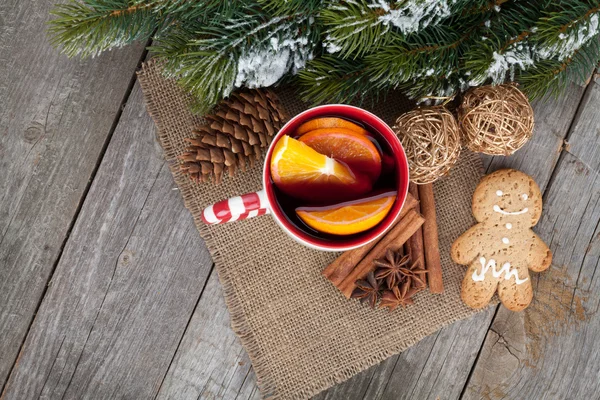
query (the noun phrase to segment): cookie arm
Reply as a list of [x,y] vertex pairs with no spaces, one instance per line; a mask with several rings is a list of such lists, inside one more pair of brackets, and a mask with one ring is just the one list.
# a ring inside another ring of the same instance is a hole
[[528,268],[534,272],[538,272],[546,270],[551,264],[552,260],[552,253],[548,246],[544,243],[542,239],[534,233],[532,231],[533,240],[530,246],[527,259]]
[[479,241],[477,238],[477,234],[481,228],[481,224],[477,224],[469,229],[453,242],[451,249],[451,256],[454,262],[463,265],[468,265],[474,261],[479,255],[481,251],[481,246]]

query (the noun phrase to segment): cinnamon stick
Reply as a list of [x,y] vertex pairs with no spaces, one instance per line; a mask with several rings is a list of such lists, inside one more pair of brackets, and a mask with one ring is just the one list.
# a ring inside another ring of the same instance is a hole
[[[375,240],[359,248],[351,250],[345,252],[335,260],[322,271],[322,274],[336,286],[338,287],[341,283],[355,267],[364,257],[385,235],[378,240]],[[415,208],[418,204],[418,203],[414,196],[409,193],[396,223],[404,217],[408,211]]]
[[[423,227],[420,227],[415,233],[414,235],[410,237],[407,243],[407,250],[412,264],[413,263],[419,263],[425,269],[425,257],[424,253],[423,232]],[[410,182],[409,189],[409,193],[418,200],[419,198],[418,188],[416,184]],[[420,205],[417,203],[415,210],[420,213]]]
[[368,253],[363,259],[348,275],[337,287],[349,299],[355,287],[356,280],[363,279],[374,267],[373,260],[383,257],[388,249],[396,251],[403,246],[406,242],[424,222],[424,218],[412,208],[406,214]]
[[432,183],[418,186],[421,211],[425,218],[425,222],[423,226],[423,236],[425,259],[429,289],[431,293],[442,293],[444,289],[443,284],[441,264],[439,248],[438,233],[436,215],[435,202]]

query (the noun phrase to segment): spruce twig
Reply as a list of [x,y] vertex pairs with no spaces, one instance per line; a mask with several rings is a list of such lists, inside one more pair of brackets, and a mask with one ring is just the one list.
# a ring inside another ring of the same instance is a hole
[[558,97],[566,88],[570,82],[582,84],[589,78],[600,61],[600,38],[596,38],[577,50],[569,57],[561,61],[554,59],[539,61],[534,68],[532,68],[522,74],[519,79],[523,89],[528,95],[531,100],[541,98],[545,96]]
[[173,77],[197,99],[195,111],[205,112],[237,87],[259,87],[270,86],[298,73],[303,97],[313,103],[348,101],[381,95],[394,88],[402,89],[412,98],[430,98],[451,96],[473,85],[517,80],[532,97],[540,97],[545,93],[558,94],[570,80],[584,81],[598,61],[600,6],[597,0],[567,0],[560,2],[545,0],[518,1],[514,0],[218,0],[67,0],[66,4],[57,5],[52,12],[55,17],[50,23],[51,41],[69,56],[96,56],[104,51],[154,36],[152,53],[163,60],[167,76]]
[[302,13],[316,15],[320,10],[325,0],[283,0],[285,1],[278,0],[259,0],[259,2],[264,9],[276,15],[284,15]]
[[49,31],[52,36],[52,44],[61,46],[61,51],[71,57],[79,55],[83,57],[94,56],[115,47],[122,47],[137,40],[147,40],[159,25],[160,21],[156,14],[152,12],[152,4],[132,4],[125,0],[90,0],[83,2],[72,0],[68,3],[57,5],[51,12],[56,18],[50,21]]
[[297,65],[303,66],[312,53],[315,45],[318,41],[318,32],[311,25],[311,16],[300,13],[273,17],[256,5],[249,4],[241,8],[228,20],[216,21],[209,25],[199,24],[174,27],[172,32],[159,39],[159,43],[154,49],[154,54],[165,61],[166,72],[169,76],[178,77],[180,84],[186,88],[199,100],[194,106],[194,110],[200,113],[206,112],[221,99],[228,96],[234,88],[243,86],[251,88],[269,86],[277,82],[285,73],[293,72]]

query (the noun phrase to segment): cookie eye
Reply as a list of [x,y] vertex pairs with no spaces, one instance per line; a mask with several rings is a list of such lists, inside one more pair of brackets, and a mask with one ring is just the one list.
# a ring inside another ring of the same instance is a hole
[[501,190],[497,190],[496,193],[497,196],[500,197],[504,194],[503,193]]
[[524,193],[524,194],[521,195],[521,196],[523,200],[527,200],[528,199],[528,195]]

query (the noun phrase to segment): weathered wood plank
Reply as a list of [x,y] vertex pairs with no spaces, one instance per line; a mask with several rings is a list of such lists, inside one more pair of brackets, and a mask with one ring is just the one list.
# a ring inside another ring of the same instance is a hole
[[553,267],[536,278],[534,302],[523,312],[516,315],[500,308],[469,382],[465,398],[478,398],[485,396],[492,398],[597,398],[600,388],[600,351],[597,344],[600,340],[600,317],[597,312],[600,305],[600,277],[596,272],[600,264],[600,114],[600,85],[597,81],[589,88],[568,138],[568,143],[545,195],[544,213],[536,231],[550,246],[554,253]]
[[241,400],[245,399],[252,400],[259,400],[263,398],[257,386],[256,381],[256,376],[253,369],[251,367],[249,372],[245,379],[245,380],[235,398],[237,400]]
[[[467,320],[460,321],[423,340],[400,355],[395,356],[320,394],[314,399],[346,399],[455,398],[459,397],[491,323],[495,310],[491,308]],[[559,151],[584,90],[574,84],[562,98],[555,102],[538,103],[534,105],[536,116],[536,131],[532,140],[516,154],[508,158],[488,159],[487,165],[491,171],[501,167],[511,166],[532,174],[544,188],[558,158]],[[211,366],[208,371],[202,365],[203,352],[210,350],[212,355],[217,350],[209,344],[192,344],[201,331],[203,336],[211,338],[208,343],[226,332],[221,326],[214,328],[204,323],[202,318],[193,318],[177,355],[178,362],[171,366],[168,376],[168,385],[161,387],[161,398],[193,398],[184,395],[186,384],[194,387],[192,394],[201,394],[202,385],[190,383],[194,374],[200,371],[207,373],[218,370],[217,376],[231,376],[237,368],[231,363],[238,357],[239,347],[233,350],[226,346],[218,350],[220,354],[212,356],[224,358],[226,368]],[[224,315],[224,302],[203,308],[204,319],[213,319],[215,315]],[[253,374],[249,374],[235,398],[245,399],[254,394],[246,388],[256,379]],[[226,386],[228,394],[236,391],[230,386]],[[231,342],[227,338],[230,347],[239,342]]]
[[255,378],[253,374],[248,381],[251,363],[238,338],[230,328],[230,318],[225,303],[216,270],[211,275],[175,357],[164,380],[157,398],[162,399],[235,399],[242,391],[240,398],[250,397],[255,389]]
[[[194,399],[198,398],[217,399],[246,399],[261,398],[256,385],[256,377],[251,368],[250,361],[239,340],[230,327],[230,320],[216,272],[212,272],[189,326],[158,394],[158,399]],[[344,391],[340,384],[341,391],[335,393],[336,398],[350,399],[355,398],[363,398],[362,393],[357,394]],[[373,376],[374,367],[356,376],[352,380],[361,379],[365,380],[378,379],[383,375]],[[394,357],[384,362],[392,369]]]
[[75,399],[150,398],[156,395],[207,278],[212,262],[196,230],[191,216],[184,206],[155,138],[155,128],[144,107],[140,87],[136,84],[90,189],[47,291],[4,392],[3,399],[20,399],[41,397]]
[[[478,314],[467,320],[461,321],[443,329],[437,334],[434,343],[429,352],[420,353],[416,349],[416,354],[410,355],[414,359],[413,363],[418,367],[413,372],[402,354],[397,366],[397,371],[390,377],[390,381],[382,394],[381,398],[423,399],[454,399],[459,397],[470,372],[470,368],[476,357],[493,313],[493,308]],[[406,358],[410,357],[407,353]]]
[[[424,339],[401,354],[394,356],[354,377],[320,394],[316,399],[397,399],[454,398],[458,397],[469,374],[471,364],[457,365],[457,360],[468,358],[474,360],[479,349],[479,344],[484,340],[486,329],[480,329],[482,325],[488,326],[494,310],[489,309],[469,319],[457,322]],[[474,343],[470,348],[466,345]]]
[[0,4],[0,364],[0,389],[4,384],[36,310],[91,175],[95,167],[143,50],[142,44],[109,53],[89,61],[69,60],[49,45],[46,35],[48,12],[54,0],[36,1],[2,0]]
[[[316,400],[343,399],[354,400],[352,399],[376,398],[379,393],[376,393],[377,389],[385,388],[385,386],[396,365],[399,356],[395,355],[385,360],[381,363],[366,370],[354,376],[344,383],[337,385],[312,398]],[[423,339],[427,341],[429,338]]]

